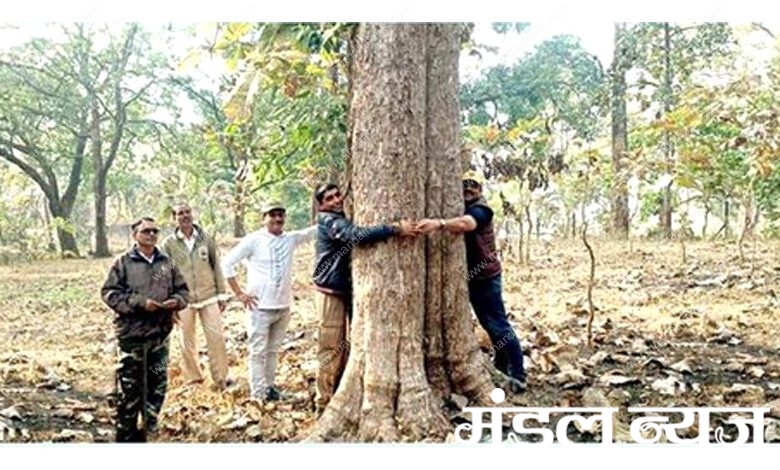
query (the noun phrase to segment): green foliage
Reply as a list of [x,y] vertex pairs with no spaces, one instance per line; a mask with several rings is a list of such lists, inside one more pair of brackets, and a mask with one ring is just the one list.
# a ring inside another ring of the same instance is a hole
[[506,34],[512,32],[517,33],[521,33],[530,27],[531,23],[492,23],[491,28],[496,32],[500,34]]
[[641,200],[641,204],[639,210],[639,218],[642,222],[646,221],[651,217],[657,214],[661,209],[663,198],[663,191],[649,191],[644,194]]
[[598,125],[599,110],[593,105],[605,78],[598,60],[581,46],[578,38],[563,35],[554,37],[538,45],[534,51],[511,66],[499,65],[489,69],[476,82],[463,84],[461,88],[461,103],[466,115],[467,122],[472,125],[496,125],[509,128],[519,121],[543,116],[548,127],[560,122],[568,130],[572,130],[587,140],[593,137]]
[[648,22],[630,25],[621,47],[631,66],[638,69],[640,77],[638,81],[639,91],[651,89],[653,102],[662,103],[666,100],[664,85],[666,70],[666,49],[665,44],[666,30],[668,25],[670,42],[669,57],[671,65],[672,87],[672,98],[690,84],[695,72],[707,69],[719,61],[733,57],[735,40],[729,23],[710,23],[688,24]]

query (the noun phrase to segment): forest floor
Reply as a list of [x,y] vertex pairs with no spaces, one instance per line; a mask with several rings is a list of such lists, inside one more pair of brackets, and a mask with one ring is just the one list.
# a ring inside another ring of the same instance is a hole
[[[529,390],[508,400],[519,406],[616,406],[624,417],[628,406],[693,407],[697,406],[770,407],[765,424],[767,441],[780,441],[780,340],[777,335],[780,314],[780,244],[765,242],[747,246],[743,263],[734,242],[688,242],[684,264],[679,243],[592,241],[597,260],[593,300],[596,307],[592,347],[588,347],[586,331],[589,259],[580,241],[562,240],[550,244],[532,243],[531,264],[521,264],[511,256],[504,262],[504,294],[507,310],[525,349],[529,378]],[[17,442],[66,441],[111,442],[114,432],[110,399],[114,381],[113,366],[116,355],[111,316],[97,295],[111,260],[62,260],[0,267],[0,414],[0,440]],[[313,252],[308,246],[296,254],[293,316],[280,355],[277,384],[290,394],[285,401],[259,406],[248,400],[244,311],[235,303],[224,314],[231,375],[237,382],[233,388],[219,393],[210,387],[210,379],[199,388],[187,390],[181,383],[177,330],[172,338],[168,393],[161,419],[159,442],[286,442],[302,437],[316,420],[313,408],[317,319],[309,280]],[[208,375],[205,341],[198,326],[204,374]],[[599,437],[582,430],[572,440],[593,441]],[[625,439],[627,420],[614,431]],[[456,410],[453,414],[453,429],[459,421]],[[478,327],[482,346],[489,347]]]

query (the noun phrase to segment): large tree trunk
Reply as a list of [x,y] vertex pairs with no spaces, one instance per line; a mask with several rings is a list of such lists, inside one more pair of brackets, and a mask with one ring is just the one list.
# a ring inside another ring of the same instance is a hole
[[629,231],[629,219],[627,177],[624,162],[628,148],[626,85],[627,58],[622,45],[624,37],[625,26],[621,23],[615,23],[614,40],[614,55],[612,67],[612,164],[614,183],[612,201],[612,227],[614,234],[624,238],[628,237]]
[[47,238],[47,251],[56,252],[57,249],[54,236],[54,232],[51,225],[51,219],[49,206],[46,199],[45,195],[42,199],[43,211],[43,217],[44,225],[46,230]]
[[[341,384],[310,436],[310,440],[418,441],[424,438],[443,440],[450,427],[441,411],[442,400],[454,391],[482,404],[488,404],[491,385],[471,324],[466,281],[465,246],[462,237],[438,233],[417,240],[395,239],[366,248],[355,248],[352,253],[354,325],[350,333],[351,351]],[[459,25],[387,24],[361,24],[356,34],[362,47],[356,51],[352,77],[354,87],[350,110],[353,114],[352,165],[351,173],[355,222],[363,226],[387,222],[403,200],[402,212],[410,218],[460,216],[462,212],[458,87]]]
[[69,226],[70,216],[72,211],[72,207],[65,207],[56,201],[50,198],[49,201],[49,209],[54,219],[60,219],[56,224],[56,232],[59,245],[59,250],[63,257],[79,257],[79,253],[75,236],[75,233],[63,226],[63,222]]
[[[666,117],[671,112],[673,96],[672,83],[673,78],[671,60],[671,36],[669,23],[664,23],[664,60],[665,68],[664,91],[664,112]],[[662,204],[660,218],[660,222],[664,237],[671,240],[672,232],[672,200],[671,189],[672,181],[663,188]],[[666,172],[672,172],[672,159],[673,151],[671,137],[671,131],[668,130],[664,132],[664,151]]]

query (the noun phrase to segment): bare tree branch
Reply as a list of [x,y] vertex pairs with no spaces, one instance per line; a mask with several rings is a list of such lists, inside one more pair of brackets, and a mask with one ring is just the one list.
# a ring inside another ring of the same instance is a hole
[[37,170],[26,162],[14,155],[13,151],[8,149],[8,142],[4,140],[0,140],[0,144],[4,145],[0,149],[0,157],[15,165],[36,182],[43,192],[49,197],[53,192],[51,187]]
[[775,34],[767,27],[762,23],[758,22],[755,22],[751,25],[755,28],[764,32],[769,35],[772,39],[776,38]]

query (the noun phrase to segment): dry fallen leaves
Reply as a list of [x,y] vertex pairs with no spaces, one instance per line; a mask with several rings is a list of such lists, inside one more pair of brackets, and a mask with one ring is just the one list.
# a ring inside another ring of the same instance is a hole
[[[531,271],[504,285],[508,304],[513,306],[516,329],[529,357],[529,391],[525,394],[527,403],[583,405],[607,401],[614,406],[717,406],[724,401],[757,405],[777,397],[780,389],[780,363],[769,359],[778,351],[772,333],[776,320],[766,288],[729,289],[749,282],[774,286],[780,281],[780,271],[771,269],[717,279],[717,274],[728,271],[729,246],[693,243],[688,246],[690,266],[676,278],[668,267],[678,264],[676,247],[652,244],[627,256],[625,245],[606,243],[598,247],[600,263],[597,291],[601,310],[593,329],[600,337],[595,351],[583,348],[584,319],[577,314],[587,313],[582,284],[581,248],[555,250],[542,269],[535,264],[522,268],[508,264],[507,272]],[[0,426],[14,426],[16,439],[26,433],[35,441],[91,439],[72,431],[90,429],[96,440],[110,438],[112,421],[102,391],[110,387],[112,360],[115,353],[109,316],[97,316],[93,313],[104,308],[93,292],[105,274],[105,261],[86,260],[76,268],[66,261],[18,272],[0,271],[0,277],[19,293],[13,298],[25,323],[0,324],[0,339],[22,350],[0,354],[0,407],[5,411],[13,404],[21,419],[0,417]],[[300,295],[296,313],[283,343],[278,380],[283,387],[303,397],[284,404],[256,408],[246,402],[246,333],[241,309],[230,307],[225,316],[231,374],[240,381],[236,393],[219,394],[205,388],[183,393],[177,348],[173,342],[169,394],[161,426],[164,440],[186,442],[284,441],[304,434],[316,419],[310,404],[317,367],[315,338],[317,321],[307,286],[311,257],[297,258],[295,293]],[[84,311],[76,311],[38,299],[48,286],[83,284]],[[74,335],[66,341],[55,341],[41,335],[68,312]],[[770,269],[780,250],[774,246],[761,257]],[[474,330],[486,350],[492,346],[483,329],[477,325]],[[764,390],[732,388],[735,380]],[[581,299],[569,311],[563,306],[566,299]],[[615,424],[616,434],[628,441],[626,429]],[[9,302],[0,296],[0,311],[11,311]],[[8,341],[12,333],[31,332],[24,338]],[[768,421],[768,436],[777,431],[777,422]],[[686,284],[691,278],[704,283],[690,290]],[[33,422],[45,422],[51,429],[32,428]],[[31,431],[18,429],[23,422]],[[57,413],[65,417],[47,419]]]
[[764,392],[762,387],[756,385],[736,383],[732,385],[724,394],[725,399],[729,402],[735,402],[742,406],[752,407],[753,406],[757,406],[764,402]]
[[0,416],[13,420],[20,420],[23,418],[16,407],[12,405],[9,407],[0,411]]

